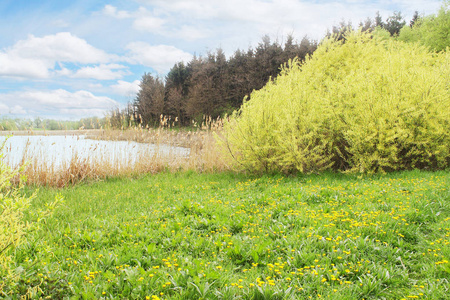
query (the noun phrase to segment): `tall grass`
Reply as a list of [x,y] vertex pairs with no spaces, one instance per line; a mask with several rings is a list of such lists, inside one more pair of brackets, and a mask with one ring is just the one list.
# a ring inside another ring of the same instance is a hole
[[[191,130],[175,130],[163,124],[158,128],[145,128],[138,126],[124,130],[117,130],[111,129],[82,132],[90,139],[117,141],[132,141],[140,143],[148,143],[156,146],[147,150],[140,150],[136,153],[131,154],[125,149],[111,157],[105,153],[105,149],[101,147],[91,148],[89,157],[73,151],[71,159],[60,164],[45,160],[45,149],[36,149],[35,145],[27,144],[20,165],[26,164],[23,173],[28,179],[28,184],[61,187],[71,185],[88,180],[99,180],[114,177],[134,176],[146,173],[156,173],[164,171],[193,170],[199,172],[205,172],[222,171],[230,169],[213,135],[220,135],[222,124],[221,120],[212,120],[207,117],[199,127],[195,124]],[[184,147],[189,149],[189,155],[182,155],[171,147]],[[8,151],[14,151],[10,148],[5,150],[5,157],[8,161]]]

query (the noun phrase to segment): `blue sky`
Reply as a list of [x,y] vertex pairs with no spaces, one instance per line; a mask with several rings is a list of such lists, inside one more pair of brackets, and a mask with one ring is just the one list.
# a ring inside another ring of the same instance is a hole
[[265,34],[282,42],[288,33],[300,41],[305,35],[314,39],[321,39],[329,28],[343,20],[350,21],[355,25],[379,11],[384,19],[396,11],[401,11],[408,23],[416,9],[422,14],[436,13],[442,1],[392,0],[367,1],[353,0],[336,1],[328,0],[307,1],[303,0],[116,0],[108,1],[86,0],[63,1],[59,0],[0,0],[0,116],[28,118],[78,119],[91,116],[103,116],[105,112],[115,107],[120,107],[133,100],[139,87],[139,81],[144,72],[163,77],[176,62],[190,60],[194,54],[202,55],[221,47],[229,57],[237,48],[246,50],[257,45]]

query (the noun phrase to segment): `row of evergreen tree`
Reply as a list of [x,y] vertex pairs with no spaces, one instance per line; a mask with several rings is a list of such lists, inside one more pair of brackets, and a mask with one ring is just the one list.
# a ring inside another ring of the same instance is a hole
[[[275,78],[279,73],[281,65],[296,57],[303,60],[314,52],[318,45],[318,41],[310,39],[306,36],[299,42],[294,40],[293,36],[288,36],[283,44],[278,41],[272,42],[268,36],[264,36],[256,48],[250,48],[246,51],[236,50],[232,56],[227,59],[221,48],[204,56],[196,56],[186,64],[182,62],[176,63],[170,70],[164,79],[152,75],[148,73],[143,75],[140,84],[140,90],[134,100],[124,109],[117,109],[108,116],[110,124],[114,127],[122,127],[126,125],[140,124],[144,126],[159,126],[160,115],[168,116],[179,125],[188,125],[193,119],[198,121],[204,116],[215,118],[231,112],[240,107],[245,97],[249,97],[252,91],[262,88],[271,78]],[[380,27],[388,31],[391,36],[398,35],[401,29],[406,23],[400,12],[396,12],[385,20],[377,13],[374,19],[369,18],[358,25],[364,31]],[[352,23],[342,23],[332,28],[327,35],[336,35],[338,39],[344,38],[345,32],[353,28]],[[417,11],[409,25],[413,26],[419,17]]]

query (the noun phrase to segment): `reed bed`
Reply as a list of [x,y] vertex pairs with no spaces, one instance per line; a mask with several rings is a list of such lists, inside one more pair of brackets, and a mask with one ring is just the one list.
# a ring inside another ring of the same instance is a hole
[[[31,185],[63,187],[90,180],[101,180],[114,177],[127,177],[150,173],[183,171],[208,172],[224,171],[232,169],[217,142],[221,132],[221,120],[207,120],[202,125],[190,130],[175,130],[162,126],[158,129],[137,127],[124,130],[98,130],[86,133],[86,138],[98,140],[119,141],[130,141],[134,142],[152,144],[153,148],[131,152],[126,149],[114,154],[113,157],[106,155],[104,147],[97,147],[89,149],[89,157],[73,151],[70,160],[61,163],[57,163],[44,159],[46,149],[33,149],[34,145],[28,143],[24,152],[20,164],[25,166],[23,174],[27,176],[27,183]],[[188,149],[184,154],[177,151],[175,147],[183,147]],[[12,149],[4,149],[6,163],[8,163],[8,152]],[[134,146],[130,145],[130,150]]]

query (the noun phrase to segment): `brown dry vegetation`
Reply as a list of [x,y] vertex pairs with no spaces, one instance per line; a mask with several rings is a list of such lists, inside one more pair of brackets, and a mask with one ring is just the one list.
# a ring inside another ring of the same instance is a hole
[[[88,158],[83,158],[74,153],[71,160],[58,166],[51,162],[46,162],[39,154],[33,155],[34,151],[25,151],[22,160],[22,164],[26,164],[23,174],[27,176],[27,184],[61,187],[71,185],[88,180],[100,180],[113,177],[132,176],[147,173],[156,173],[164,171],[192,170],[199,172],[208,172],[229,170],[230,166],[224,158],[223,152],[218,145],[215,136],[220,136],[222,127],[222,121],[205,118],[205,122],[200,126],[195,126],[193,130],[186,130],[178,131],[162,126],[156,129],[151,129],[139,127],[123,130],[99,130],[84,132],[89,139],[120,141],[132,141],[142,143],[150,143],[156,145],[156,150],[138,152],[137,156],[130,157],[127,153],[122,153],[112,160],[108,156],[102,155],[102,148],[91,149],[93,154]],[[168,151],[159,147],[165,145],[190,148],[189,155],[181,155],[175,151]],[[29,150],[34,146],[28,145]],[[6,157],[9,155],[6,148]]]

